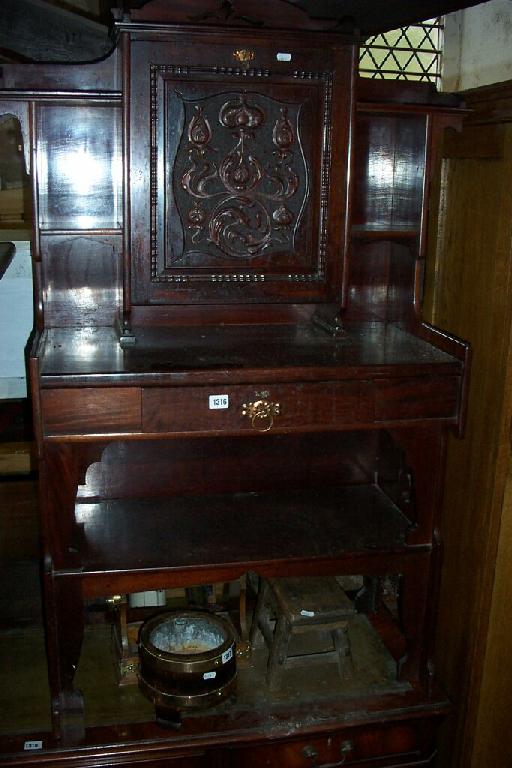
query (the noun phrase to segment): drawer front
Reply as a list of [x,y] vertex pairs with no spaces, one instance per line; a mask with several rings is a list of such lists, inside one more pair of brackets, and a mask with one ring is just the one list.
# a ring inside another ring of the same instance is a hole
[[141,432],[141,396],[139,388],[85,388],[83,389],[55,389],[43,391],[41,399],[43,430],[46,435],[83,434],[99,434]]
[[272,385],[263,385],[258,387],[242,385],[223,388],[157,388],[144,390],[142,396],[142,422],[144,432],[210,433],[233,432],[298,431],[338,427],[373,421],[373,406],[370,383],[356,382]]
[[399,420],[409,420],[423,418],[456,418],[458,414],[459,402],[460,378],[456,376],[433,376],[417,378],[380,380],[375,383],[375,417],[376,421]]
[[362,381],[306,383],[273,385],[240,385],[224,387],[162,387],[141,389],[137,387],[58,389],[43,390],[41,400],[44,435],[59,435],[153,433],[204,434],[307,431],[343,428],[383,421],[395,421],[438,418],[452,419],[457,417],[460,381],[457,376],[428,378],[388,379],[374,382]]
[[424,740],[413,725],[401,724],[337,733],[319,738],[313,736],[287,742],[275,742],[271,744],[238,751],[232,764],[240,768],[306,768],[329,766],[358,765],[362,768],[396,766],[425,765],[425,761],[431,753],[429,745],[423,744]]

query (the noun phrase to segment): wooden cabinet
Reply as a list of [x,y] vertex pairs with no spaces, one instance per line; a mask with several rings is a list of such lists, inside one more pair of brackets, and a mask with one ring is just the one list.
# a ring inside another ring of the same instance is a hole
[[[30,153],[35,218],[34,243],[38,326],[30,361],[41,479],[47,643],[55,757],[89,765],[180,765],[401,766],[428,765],[434,751],[435,729],[450,707],[435,681],[431,662],[440,544],[437,531],[447,430],[463,429],[469,356],[467,344],[421,321],[421,303],[428,209],[426,201],[443,129],[461,122],[457,102],[423,87],[357,82],[354,74],[355,41],[286,3],[276,2],[272,15],[248,2],[245,14],[222,20],[199,0],[186,10],[155,0],[117,19],[118,47],[102,65],[41,66],[41,87],[35,90],[25,67],[5,68],[4,81],[17,87],[0,91],[0,109],[19,118]],[[124,593],[239,579],[249,572],[264,577],[334,575],[343,580],[358,610],[352,639],[355,673],[350,685],[328,674],[325,688],[316,674],[291,679],[289,689],[275,696],[265,687],[262,650],[240,674],[237,699],[183,719],[181,730],[169,733],[156,722],[84,723],[82,697],[75,684],[84,632],[84,606],[91,600]]]
[[[277,50],[275,37],[263,32],[220,34],[207,39],[199,31],[183,40],[183,33],[165,35],[162,41],[140,34],[130,42],[129,121],[131,137],[130,158],[130,205],[132,266],[132,299],[134,304],[229,303],[323,300],[336,294],[336,275],[345,210],[348,131],[351,111],[352,48],[333,39],[325,46],[298,44],[298,38],[283,32]],[[339,212],[336,217],[327,217],[330,205]],[[336,184],[331,181],[332,170],[336,170]]]

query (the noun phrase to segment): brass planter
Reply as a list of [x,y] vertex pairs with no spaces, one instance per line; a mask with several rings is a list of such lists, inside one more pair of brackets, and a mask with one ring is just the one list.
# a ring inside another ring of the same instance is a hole
[[228,622],[216,615],[194,611],[177,611],[159,614],[145,622],[141,628],[139,640],[139,652],[140,662],[139,685],[144,694],[155,704],[157,716],[164,717],[167,711],[172,720],[173,713],[212,706],[227,698],[236,688],[236,652],[234,631]]

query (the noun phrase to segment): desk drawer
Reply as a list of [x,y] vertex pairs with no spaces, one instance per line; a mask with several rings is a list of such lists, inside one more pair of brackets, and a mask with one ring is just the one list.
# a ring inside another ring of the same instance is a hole
[[238,434],[270,431],[279,432],[321,431],[384,422],[425,419],[456,419],[458,408],[460,380],[455,376],[428,377],[371,381],[314,382],[272,385],[239,385],[223,387],[165,387],[67,388],[43,390],[41,398],[44,434],[49,435],[113,434],[117,433]]
[[101,434],[135,432],[141,432],[141,397],[139,388],[109,388],[55,389],[42,391],[41,400],[44,433],[48,435],[81,434]]
[[257,431],[295,431],[324,429],[373,421],[373,406],[371,394],[371,385],[367,382],[343,382],[251,386],[244,385],[221,388],[200,387],[186,388],[166,388],[144,389],[142,396],[142,416],[143,432],[207,433],[212,434],[225,432],[250,433]]
[[375,417],[376,421],[443,418],[456,418],[458,414],[459,400],[460,380],[459,376],[427,376],[421,377],[398,379],[388,379],[377,381],[375,385]]
[[379,766],[379,768],[424,765],[431,753],[430,732],[425,739],[421,725],[397,724],[354,729],[349,729],[343,732],[335,732],[327,736],[307,736],[287,742],[274,742],[270,745],[254,747],[250,750],[239,750],[233,763],[236,768],[302,768],[329,766],[355,765],[367,768]]

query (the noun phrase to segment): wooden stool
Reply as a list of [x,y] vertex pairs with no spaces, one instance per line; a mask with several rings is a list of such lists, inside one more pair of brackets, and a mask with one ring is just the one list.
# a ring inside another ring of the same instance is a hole
[[[312,632],[330,632],[333,640],[333,651],[322,653],[323,658],[331,654],[337,657],[339,673],[342,679],[349,679],[353,674],[352,659],[348,634],[348,624],[356,612],[354,606],[334,577],[303,577],[299,578],[273,578],[265,580],[261,579],[257,604],[251,629],[250,642],[253,644],[259,628],[270,650],[267,671],[267,683],[271,689],[277,687],[279,671],[285,666],[287,659],[307,663],[308,658],[320,654],[312,653],[292,656],[288,656],[288,645],[292,634]],[[272,629],[271,620],[272,608],[276,614],[275,628]]]

